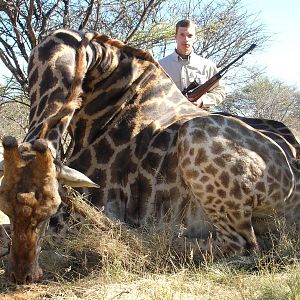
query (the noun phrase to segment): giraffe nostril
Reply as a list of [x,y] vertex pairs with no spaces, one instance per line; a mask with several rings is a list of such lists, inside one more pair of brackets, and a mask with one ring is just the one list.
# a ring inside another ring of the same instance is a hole
[[32,276],[31,275],[27,275],[25,278],[25,283],[28,283],[26,284],[31,283],[34,282],[32,280]]

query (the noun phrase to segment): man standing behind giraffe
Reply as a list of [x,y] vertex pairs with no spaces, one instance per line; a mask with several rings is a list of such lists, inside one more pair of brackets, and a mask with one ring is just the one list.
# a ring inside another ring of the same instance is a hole
[[[202,84],[215,75],[219,71],[213,62],[198,55],[193,52],[193,45],[196,40],[196,24],[190,20],[185,19],[180,21],[176,25],[176,32],[175,37],[177,46],[174,52],[159,61],[160,64],[173,80],[178,88],[182,91],[191,83],[195,80],[198,84]],[[195,102],[192,102],[197,106],[208,110],[213,106],[220,104],[225,99],[225,88],[222,80],[219,80],[212,88]]]

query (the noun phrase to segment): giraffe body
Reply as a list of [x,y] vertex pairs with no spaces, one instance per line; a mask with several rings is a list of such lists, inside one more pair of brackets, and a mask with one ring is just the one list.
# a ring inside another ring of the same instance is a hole
[[[98,33],[84,34],[68,30],[59,30],[52,33],[32,51],[28,72],[31,102],[30,128],[22,146],[10,139],[4,140],[4,176],[0,192],[0,208],[15,220],[15,208],[20,208],[22,219],[39,220],[30,223],[33,229],[43,227],[47,219],[54,214],[60,202],[58,188],[52,188],[59,181],[81,188],[96,207],[103,207],[107,215],[136,226],[146,225],[150,222],[156,225],[170,223],[176,238],[183,227],[183,235],[199,246],[199,251],[212,249],[224,253],[242,253],[246,250],[258,247],[255,233],[264,233],[266,227],[260,226],[275,212],[294,221],[299,217],[298,168],[292,164],[296,157],[292,150],[288,155],[281,146],[287,142],[275,131],[273,139],[234,117],[210,114],[197,108],[186,99],[148,52],[132,48]],[[26,231],[21,237],[15,234],[10,257],[12,267],[7,270],[8,276],[18,283],[37,281],[42,276],[38,264],[38,236],[29,245],[21,258],[16,255],[20,239],[29,239]],[[72,151],[67,160],[68,168],[60,164],[61,150],[61,139],[68,127],[72,141]],[[30,260],[35,262],[34,270],[26,269],[26,258],[31,257],[28,253],[37,254]],[[47,180],[35,180],[34,178],[43,178],[43,171]],[[26,177],[27,172],[38,175]],[[38,173],[31,165],[39,166]],[[43,165],[41,157],[49,163]],[[14,177],[16,171],[19,175]]]

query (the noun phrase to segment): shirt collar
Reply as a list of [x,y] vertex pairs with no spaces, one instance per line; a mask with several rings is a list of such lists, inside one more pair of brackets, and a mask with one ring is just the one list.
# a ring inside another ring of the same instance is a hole
[[182,61],[186,60],[190,61],[192,56],[195,54],[192,52],[191,53],[191,54],[186,57],[188,58],[184,58],[177,53],[176,48],[173,53],[173,57],[174,57],[176,61]]

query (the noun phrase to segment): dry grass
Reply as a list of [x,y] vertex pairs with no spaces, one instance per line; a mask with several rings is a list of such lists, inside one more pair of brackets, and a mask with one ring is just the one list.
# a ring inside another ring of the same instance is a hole
[[48,251],[43,251],[41,255],[41,264],[45,272],[45,277],[42,283],[24,286],[17,286],[6,281],[3,275],[0,276],[0,299],[106,299],[177,300],[210,299],[279,300],[300,300],[300,265],[298,260],[300,245],[298,234],[279,221],[280,235],[272,237],[274,245],[273,250],[263,254],[254,254],[250,257],[224,259],[215,263],[207,262],[199,264],[190,259],[190,253],[181,253],[176,255],[171,250],[171,237],[168,231],[158,231],[154,229],[132,229],[123,224],[109,220],[100,212],[86,204],[80,197],[76,196],[74,200],[76,204],[76,208],[85,212],[85,221],[79,224],[73,223],[72,230],[77,234],[68,236],[60,246]]

